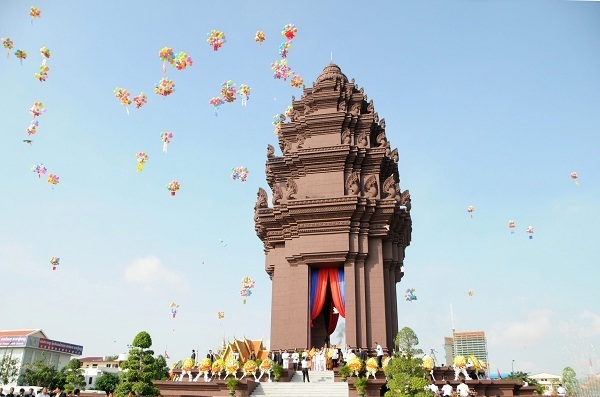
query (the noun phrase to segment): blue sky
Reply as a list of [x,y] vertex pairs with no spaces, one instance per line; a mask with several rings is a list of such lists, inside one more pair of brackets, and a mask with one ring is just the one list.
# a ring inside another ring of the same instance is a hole
[[[264,171],[266,144],[277,146],[270,121],[302,92],[273,77],[269,65],[278,58],[281,27],[292,22],[299,28],[287,61],[310,85],[332,58],[374,100],[376,112],[386,119],[388,140],[399,150],[401,187],[412,192],[413,241],[406,253],[405,276],[397,289],[416,288],[417,302],[399,301],[399,326],[414,328],[424,350],[436,349],[441,362],[443,337],[451,334],[450,304],[457,331],[485,330],[492,369],[525,371],[559,373],[568,365],[585,374],[588,358],[599,367],[600,313],[598,255],[599,189],[600,61],[600,5],[595,2],[531,1],[391,1],[366,4],[358,1],[255,2],[133,1],[80,2],[39,0],[42,16],[31,24],[28,3],[10,0],[0,2],[0,33],[29,55],[21,66],[14,56],[0,58],[0,133],[4,142],[0,163],[0,270],[3,282],[1,328],[42,328],[50,338],[84,345],[84,355],[106,355],[124,351],[137,332],[146,329],[153,337],[155,350],[177,359],[186,357],[194,347],[204,351],[218,346],[223,336],[269,339],[271,287],[251,215],[258,186],[266,187]],[[186,71],[168,70],[177,90],[165,100],[152,92],[162,75],[158,51],[165,46],[190,54],[195,64]],[[253,87],[247,108],[237,102],[222,106],[217,119],[208,103],[226,79]],[[116,86],[148,94],[148,105],[127,115],[112,93]],[[22,142],[31,118],[27,111],[36,100],[46,107],[31,147]],[[33,76],[42,60],[38,49],[45,45],[52,51],[48,81],[40,83]],[[54,189],[29,169],[40,162],[61,178]],[[216,53],[204,41],[211,29],[225,31],[228,42]],[[241,277],[249,275],[257,284],[246,306],[238,295]],[[244,164],[250,171],[248,182],[231,181],[231,169]],[[150,157],[143,173],[136,173],[135,153],[146,151]],[[160,132],[175,133],[166,155],[161,152]],[[172,198],[164,186],[176,178],[182,189]],[[265,32],[266,40],[260,47],[252,40],[257,29]],[[61,256],[60,269],[52,272],[49,257]],[[171,301],[181,305],[176,319],[169,315]],[[524,233],[528,225],[536,226],[533,241]],[[476,206],[473,220],[466,214],[468,205]],[[516,221],[515,235],[509,233],[508,220]],[[568,175],[579,172],[579,187]],[[225,311],[226,318],[218,322],[217,311]]]

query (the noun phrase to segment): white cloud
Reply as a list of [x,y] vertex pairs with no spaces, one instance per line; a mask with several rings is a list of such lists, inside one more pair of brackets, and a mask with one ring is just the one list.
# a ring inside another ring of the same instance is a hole
[[501,337],[504,343],[508,343],[523,346],[536,342],[543,338],[552,328],[552,318],[556,316],[552,310],[546,309],[530,312],[528,317],[525,321],[508,323],[502,332]]
[[187,289],[188,285],[180,273],[170,269],[163,264],[159,259],[153,256],[136,259],[126,268],[124,276],[126,281],[139,284],[146,288],[150,288],[167,285],[173,287]]

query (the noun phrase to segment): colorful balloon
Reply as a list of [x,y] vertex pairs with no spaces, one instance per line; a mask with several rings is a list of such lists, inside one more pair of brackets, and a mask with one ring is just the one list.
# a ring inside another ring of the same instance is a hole
[[188,66],[192,66],[193,62],[191,57],[189,56],[184,52],[180,52],[174,59],[172,65],[178,70],[185,70]]
[[509,227],[511,230],[511,234],[514,234],[514,229],[516,226],[515,222],[512,220],[510,220],[509,223]]
[[17,49],[14,54],[20,61],[20,62],[22,66],[22,61],[27,58],[27,54],[26,52],[19,49]]
[[175,196],[176,192],[180,189],[180,185],[178,181],[174,180],[167,184],[166,186],[167,190],[169,190],[171,194],[171,196]]
[[44,58],[49,59],[51,56],[51,51],[45,46],[43,46],[40,50],[40,52]]
[[52,256],[50,260],[50,262],[52,265],[52,270],[56,270],[60,263],[60,258],[58,257]]
[[178,311],[179,305],[178,305],[173,302],[172,302],[170,306],[170,311],[172,315],[172,318],[175,318]]
[[474,206],[468,206],[467,210],[470,215],[471,213],[470,217],[473,218]]
[[223,311],[219,311],[217,314],[218,319],[220,320],[224,318],[225,317],[225,313]]
[[297,75],[293,75],[295,76],[291,79],[290,84],[293,87],[297,88],[301,88],[304,82],[303,78]]
[[164,74],[166,74],[166,64],[168,61],[171,65],[173,63],[175,56],[173,51],[172,48],[167,47],[163,47],[159,52],[159,56],[163,63],[162,69]]
[[277,135],[279,134],[283,121],[285,121],[286,117],[284,114],[278,114],[273,117],[272,125],[274,126],[274,134]]
[[161,135],[161,139],[163,143],[163,152],[166,153],[167,153],[167,147],[173,137],[173,133],[171,132],[162,132]]
[[271,67],[274,73],[274,78],[277,79],[282,79],[285,81],[293,74],[292,70],[287,65],[287,59],[281,59],[283,60],[278,60],[271,64]]
[[208,33],[207,43],[212,47],[214,51],[218,51],[223,45],[227,40],[225,35],[224,32],[216,30],[210,30],[212,32]]
[[222,98],[220,97],[214,97],[210,99],[209,102],[213,107],[215,116],[218,117],[218,114],[219,108],[224,102]]
[[10,51],[13,47],[13,41],[8,37],[4,38],[1,38],[2,43],[5,49],[6,48],[8,50],[7,53],[7,59],[10,55]]
[[221,95],[225,102],[230,103],[234,102],[236,99],[237,90],[236,89],[236,85],[233,81],[229,80],[222,83],[221,88]]
[[471,297],[474,295],[474,291],[472,289],[468,291],[468,296]]
[[281,58],[286,58],[290,49],[292,44],[291,40],[290,40],[280,44],[279,51]]
[[50,173],[47,180],[48,183],[53,185],[57,185],[59,182],[59,178],[57,175]]
[[249,173],[248,169],[243,166],[241,166],[232,169],[232,174],[231,176],[234,181],[239,179],[241,182],[245,182],[247,180],[248,174]]
[[241,96],[241,102],[243,106],[246,106],[251,90],[249,86],[245,84],[240,84],[240,88],[237,92],[237,94]]
[[256,42],[260,45],[264,42],[265,38],[265,36],[263,32],[261,31],[257,31],[254,38],[255,42]]
[[526,231],[529,235],[529,239],[533,239],[534,228],[533,226],[529,226]]
[[37,164],[32,167],[32,171],[38,174],[38,178],[41,178],[41,175],[46,174],[47,170],[45,166],[42,164]]
[[575,184],[578,185],[579,185],[578,180],[577,182],[578,177],[578,173],[577,172],[573,172],[570,174],[571,178],[572,179],[573,179]]
[[129,91],[124,88],[122,88],[118,87],[114,89],[113,93],[115,97],[119,99],[121,105],[126,107],[127,114],[129,114],[128,105],[130,105],[132,102]]
[[38,122],[37,120],[32,120],[29,127],[26,130],[29,136],[36,134],[37,130]]
[[133,100],[135,104],[136,108],[140,108],[147,103],[147,96],[143,93],[145,92],[141,92],[139,95],[134,97]]
[[31,6],[30,9],[30,15],[32,18],[31,23],[33,23],[33,20],[39,18],[41,15],[41,10],[34,6]]
[[417,299],[416,295],[414,294],[415,290],[414,288],[409,288],[411,289],[407,289],[404,295],[406,301],[413,302],[411,301],[416,301]]
[[40,69],[39,72],[35,73],[34,76],[41,82],[47,81],[46,80],[48,76],[49,67],[43,64],[38,68]]
[[285,110],[284,114],[286,118],[291,120],[292,115],[293,111],[293,106],[289,105],[291,106],[287,106],[286,111]]
[[163,77],[160,81],[155,88],[155,93],[164,97],[166,97],[173,93],[174,91],[175,84],[174,84],[173,80],[167,79]]
[[137,165],[137,170],[138,172],[142,172],[143,170],[143,168],[148,159],[148,155],[144,152],[140,152],[136,155]]
[[244,276],[241,281],[242,287],[240,291],[240,296],[244,297],[243,302],[245,305],[246,303],[246,298],[252,295],[252,289],[254,288],[255,284],[254,280],[247,276]]
[[41,114],[42,113],[46,112],[46,109],[44,109],[42,102],[36,101],[30,109],[29,111],[33,118],[39,117]]
[[297,30],[294,24],[286,24],[283,28],[281,32],[282,36],[283,36],[288,40],[293,40],[297,34]]

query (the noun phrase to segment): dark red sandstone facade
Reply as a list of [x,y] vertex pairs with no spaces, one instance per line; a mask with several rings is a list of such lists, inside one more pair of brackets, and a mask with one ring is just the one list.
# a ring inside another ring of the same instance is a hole
[[351,346],[373,348],[375,341],[391,349],[398,325],[396,283],[402,279],[404,254],[411,238],[410,195],[408,191],[400,192],[398,166],[398,149],[392,149],[385,133],[385,120],[380,118],[362,88],[358,89],[354,81],[349,81],[337,65],[329,64],[311,88],[305,88],[301,100],[292,99],[291,121],[283,123],[278,138],[282,156],[275,156],[273,146],[268,147],[266,168],[267,182],[272,192],[271,208],[265,190],[259,189],[254,218],[257,235],[264,243],[266,270],[272,280],[271,349],[302,348],[322,345],[327,338],[326,321],[323,313],[310,325],[310,271],[322,267],[342,268],[345,280],[346,342]]

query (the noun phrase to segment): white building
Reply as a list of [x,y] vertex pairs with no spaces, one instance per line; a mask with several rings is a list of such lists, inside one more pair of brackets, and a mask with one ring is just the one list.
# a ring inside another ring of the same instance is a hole
[[[80,356],[83,351],[83,346],[49,339],[41,329],[31,329],[27,330],[0,330],[0,357],[5,358],[18,359],[19,376],[23,373],[26,365],[40,359],[45,355],[46,360],[53,365],[59,370],[68,364],[73,356]],[[1,386],[5,388],[9,387],[16,387],[18,383],[18,378],[11,383]]]
[[86,357],[80,359],[82,371],[86,382],[86,389],[95,389],[95,382],[98,377],[105,373],[111,373],[119,375],[121,371],[120,367],[120,363],[127,360],[127,354],[121,354],[117,356],[93,357]]
[[539,384],[543,386],[545,394],[551,394],[561,381],[561,376],[548,373],[539,373],[533,375],[527,376],[531,379],[536,380]]

